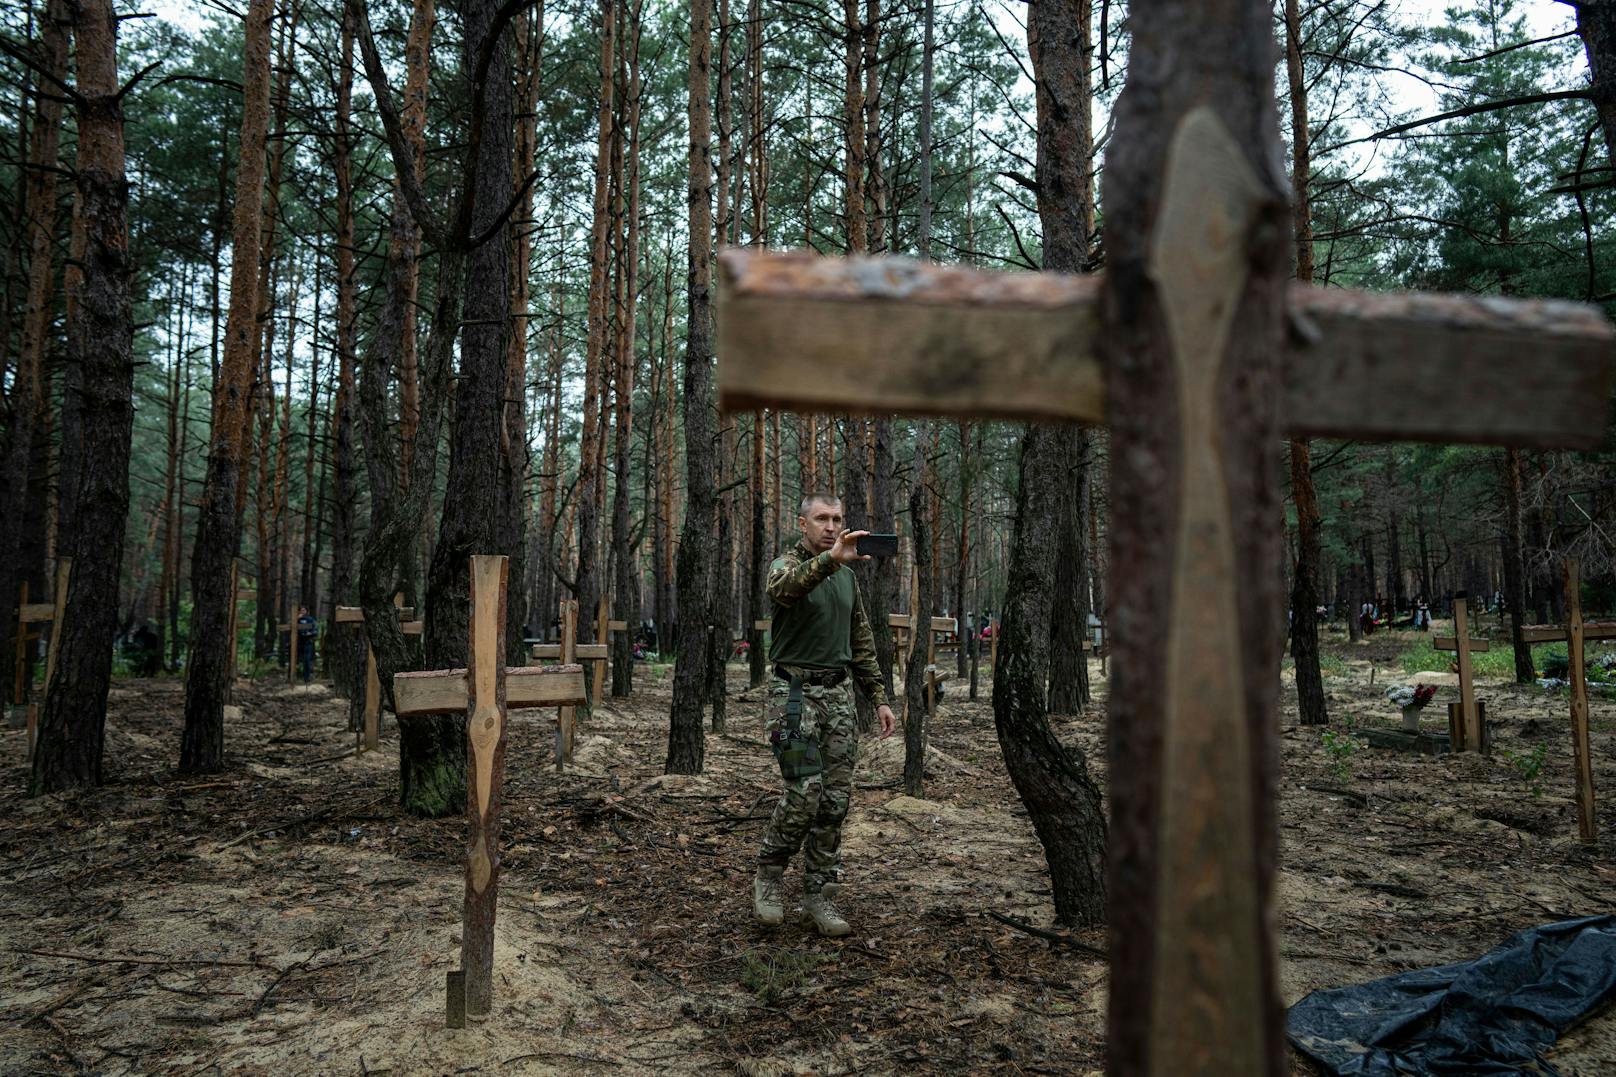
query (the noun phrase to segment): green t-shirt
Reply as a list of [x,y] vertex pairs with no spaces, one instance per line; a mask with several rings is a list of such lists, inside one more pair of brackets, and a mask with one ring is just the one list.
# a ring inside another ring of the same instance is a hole
[[[802,595],[786,605],[774,602],[769,658],[776,663],[815,668],[846,669],[852,661],[851,632],[855,593],[854,575],[851,571],[835,570]],[[796,567],[783,556],[771,565],[771,574]]]

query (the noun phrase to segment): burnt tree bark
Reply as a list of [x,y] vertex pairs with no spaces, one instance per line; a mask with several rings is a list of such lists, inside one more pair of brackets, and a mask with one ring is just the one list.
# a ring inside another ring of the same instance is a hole
[[[1292,439],[1288,445],[1292,495],[1297,517],[1296,566],[1290,600],[1290,633],[1300,724],[1319,725],[1329,721],[1319,658],[1317,575],[1321,555],[1320,516],[1310,460],[1310,442],[1306,439]],[[1302,60],[1298,0],[1285,0],[1287,63],[1292,115],[1292,204],[1296,279],[1311,283],[1314,274],[1313,241],[1309,198],[1310,158],[1306,90]]]
[[707,595],[714,510],[713,463],[711,265],[712,221],[711,115],[711,0],[691,0],[688,77],[689,177],[688,187],[689,245],[684,402],[687,479],[687,510],[678,553],[677,588],[678,615],[676,664],[670,715],[669,747],[665,770],[670,773],[700,773],[704,758],[703,704],[707,642]]
[[931,538],[936,522],[930,509],[932,469],[925,455],[925,440],[917,429],[913,481],[909,498],[911,533],[914,551],[914,570],[917,583],[916,599],[910,615],[912,645],[905,668],[903,729],[905,750],[902,786],[907,796],[922,797],[929,731],[928,696],[930,621],[935,600],[932,567]]
[[1520,450],[1508,447],[1503,454],[1503,475],[1506,510],[1505,531],[1502,538],[1504,589],[1508,609],[1516,682],[1522,684],[1534,684],[1535,674],[1530,646],[1523,638],[1522,630],[1527,602],[1527,584],[1522,557],[1523,531],[1521,508],[1521,475]]
[[63,538],[74,561],[61,625],[54,676],[47,689],[29,785],[33,794],[100,782],[107,697],[118,618],[118,587],[129,502],[129,466],[133,410],[133,327],[123,124],[117,62],[117,20],[109,0],[79,0],[75,7],[78,132],[76,183],[86,242],[81,267],[80,293],[68,331],[79,358],[84,465],[75,477],[77,526]]
[[[1099,789],[1088,773],[1083,755],[1066,749],[1049,728],[1047,684],[1055,616],[1057,561],[1067,557],[1067,533],[1082,526],[1069,507],[1080,491],[1068,471],[1073,452],[1087,452],[1076,426],[1032,426],[1021,444],[1016,513],[993,688],[995,726],[1008,773],[1032,821],[1049,862],[1057,921],[1092,926],[1104,917],[1106,826]],[[1086,36],[1072,20],[1087,12],[1086,0],[1035,0],[1029,11],[1029,46],[1039,84],[1038,130],[1039,208],[1043,224],[1046,269],[1076,270],[1086,245],[1086,206],[1091,183],[1087,153],[1077,129],[1087,124],[1074,111],[1087,113],[1086,60],[1079,43]],[[1081,654],[1082,621],[1071,635],[1058,643]]]
[[231,593],[231,566],[239,544],[242,437],[247,419],[254,373],[252,360],[257,327],[259,254],[270,87],[269,47],[273,0],[251,0],[247,11],[243,72],[244,103],[232,225],[233,234],[230,295],[223,357],[215,384],[212,431],[192,563],[193,611],[180,765],[183,772],[212,771],[222,766],[224,745],[223,708],[229,688],[228,679],[235,642],[228,632],[235,595]]

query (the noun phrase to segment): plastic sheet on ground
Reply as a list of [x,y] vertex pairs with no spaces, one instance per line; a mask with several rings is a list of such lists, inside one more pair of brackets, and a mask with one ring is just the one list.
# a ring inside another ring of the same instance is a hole
[[1354,1077],[1420,1077],[1424,1075],[1553,1075],[1559,1073],[1541,1057],[1563,1033],[1616,996],[1616,916],[1596,916],[1525,929],[1477,960],[1415,971],[1348,987],[1314,991],[1290,1008],[1287,1034],[1296,1048],[1333,1074]]

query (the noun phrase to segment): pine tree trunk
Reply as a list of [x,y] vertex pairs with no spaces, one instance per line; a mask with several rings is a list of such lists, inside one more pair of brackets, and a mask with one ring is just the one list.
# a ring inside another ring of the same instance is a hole
[[[630,531],[631,459],[633,419],[632,405],[637,364],[635,332],[638,288],[640,191],[639,156],[641,85],[639,50],[643,6],[636,3],[627,33],[627,72],[625,112],[627,147],[626,172],[627,208],[621,219],[623,299],[616,352],[617,360],[613,522],[614,601],[608,609],[608,618],[617,617],[636,628],[640,618],[637,580],[639,573]],[[615,699],[630,696],[633,682],[633,632],[621,630],[612,637],[611,693]],[[605,624],[599,627],[602,638],[608,638]]]
[[[27,237],[28,270],[17,362],[7,399],[10,412],[9,441],[0,476],[0,604],[0,654],[11,655],[17,618],[14,605],[23,582],[38,583],[34,575],[42,566],[25,553],[30,520],[27,509],[31,466],[43,445],[42,426],[47,406],[44,355],[51,311],[57,207],[57,192],[62,100],[51,85],[41,90],[28,150],[30,166],[24,183],[27,216],[20,231]],[[69,14],[65,0],[50,0],[40,26],[39,51],[46,69],[58,79],[66,77]],[[9,346],[9,338],[0,338],[0,349]],[[4,678],[9,693],[12,678]]]
[[712,216],[711,117],[711,0],[691,0],[688,78],[689,144],[689,238],[684,405],[687,476],[687,510],[678,555],[678,636],[666,771],[670,773],[700,773],[704,758],[702,715],[707,647],[707,587],[710,576],[714,516],[713,469],[711,266]]
[[1530,645],[1523,639],[1522,629],[1527,601],[1526,584],[1522,553],[1521,477],[1520,454],[1519,449],[1509,448],[1504,451],[1504,487],[1506,507],[1506,526],[1503,538],[1504,593],[1508,607],[1516,683],[1533,684],[1536,676],[1533,664]]
[[906,795],[918,798],[924,794],[924,776],[929,734],[928,699],[930,620],[935,602],[933,586],[931,539],[936,521],[933,514],[930,485],[933,480],[932,469],[926,457],[924,439],[917,428],[913,478],[909,499],[915,575],[918,588],[910,617],[912,643],[904,674],[904,747],[903,787]]
[[273,0],[250,0],[247,14],[243,71],[244,103],[233,217],[230,301],[219,378],[215,381],[212,432],[192,563],[193,610],[180,767],[187,774],[221,768],[224,748],[223,708],[229,688],[230,653],[236,644],[228,632],[235,595],[231,594],[231,566],[239,544],[240,521],[238,488],[242,472],[242,436],[249,412],[258,303],[257,286],[269,103],[269,50]]
[[[354,193],[351,171],[352,137],[350,124],[355,27],[353,13],[345,7],[341,30],[341,66],[338,73],[334,147],[334,169],[336,185],[336,334],[337,384],[330,423],[333,455],[332,566],[329,599],[325,613],[327,669],[337,689],[350,698],[349,728],[359,727],[365,672],[362,632],[336,628],[335,613],[337,606],[354,604],[357,598],[353,556],[356,534],[357,468],[355,454],[356,303]],[[394,195],[393,247],[404,241],[399,230],[399,215],[409,218],[400,196]]]
[[599,71],[598,141],[595,165],[588,304],[588,325],[580,463],[575,495],[577,510],[577,563],[575,596],[579,602],[580,632],[594,616],[603,574],[597,564],[599,521],[602,505],[597,494],[602,478],[598,471],[604,435],[601,411],[604,406],[609,325],[608,304],[611,240],[611,166],[615,119],[616,3],[612,0],[601,0],[601,37]]
[[[1290,633],[1300,724],[1317,725],[1328,723],[1327,705],[1322,683],[1317,611],[1319,595],[1317,581],[1321,553],[1319,508],[1310,465],[1310,442],[1305,439],[1293,439],[1288,443],[1292,496],[1297,515],[1296,567],[1290,601]],[[1293,217],[1297,279],[1306,283],[1313,280],[1313,244],[1309,197],[1310,155],[1305,85],[1300,46],[1299,0],[1285,0],[1287,59],[1293,127],[1292,162]]]
[[69,331],[81,368],[84,466],[76,477],[77,525],[66,538],[74,566],[69,582],[53,679],[47,691],[29,785],[33,794],[100,782],[106,708],[117,623],[119,577],[129,502],[129,466],[133,412],[133,329],[123,126],[117,64],[117,20],[109,0],[79,0],[74,27],[79,100],[76,180],[86,239],[80,296]]

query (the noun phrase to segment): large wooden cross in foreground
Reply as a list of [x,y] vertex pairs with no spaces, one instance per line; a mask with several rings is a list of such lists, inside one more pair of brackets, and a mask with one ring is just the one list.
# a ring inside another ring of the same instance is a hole
[[1272,890],[1278,857],[1274,809],[1281,612],[1278,447],[1281,434],[1557,446],[1593,445],[1604,431],[1611,383],[1612,328],[1596,310],[1570,303],[1326,290],[1287,285],[1289,216],[1274,102],[1271,14],[1264,0],[1135,1],[1129,83],[1117,105],[1105,179],[1107,277],[983,273],[892,259],[835,260],[732,250],[721,255],[717,354],[722,407],[1087,421],[1112,426],[1109,914],[1111,969],[1107,1055],[1112,1073],[1158,1077],[1286,1073]]
[[[471,584],[467,657],[469,668],[399,673],[394,676],[395,711],[399,718],[460,711],[467,715],[467,809],[468,833],[460,976],[450,975],[449,1015],[452,1026],[457,1016],[486,1014],[491,1006],[494,933],[500,863],[499,852],[500,812],[505,750],[506,713],[509,708],[548,707],[586,702],[583,668],[578,665],[507,668],[504,664],[508,559],[504,556],[474,555],[470,561]],[[460,985],[464,996],[456,998],[456,984]]]

